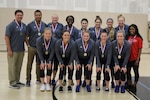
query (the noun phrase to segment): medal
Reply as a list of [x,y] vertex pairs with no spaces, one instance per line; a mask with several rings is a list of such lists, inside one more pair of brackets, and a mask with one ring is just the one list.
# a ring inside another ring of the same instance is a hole
[[46,49],[45,54],[46,55],[48,55],[48,51]]
[[65,58],[65,53],[68,46],[68,42],[65,47],[63,40],[62,42],[62,46],[63,50],[62,58]]
[[85,58],[87,55],[87,53],[84,53]]
[[121,55],[118,55],[118,59],[121,59]]
[[65,58],[65,54],[62,54],[62,58]]
[[38,36],[41,36],[41,33],[39,31]]
[[95,30],[96,37],[98,40],[100,33],[100,28],[98,32],[96,32],[96,27]]
[[104,54],[102,54],[101,57],[104,58]]

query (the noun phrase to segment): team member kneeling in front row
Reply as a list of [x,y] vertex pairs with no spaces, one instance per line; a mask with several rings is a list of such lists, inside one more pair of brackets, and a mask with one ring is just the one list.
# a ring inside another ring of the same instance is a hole
[[90,39],[90,33],[86,31],[82,33],[82,38],[81,38],[77,40],[76,41],[76,59],[75,57],[76,63],[76,80],[77,84],[76,88],[76,92],[80,92],[80,84],[82,73],[82,64],[84,67],[84,74],[86,82],[86,87],[88,92],[91,92],[90,82],[92,73],[92,65],[94,57],[94,46],[95,48],[94,44],[95,44],[93,40]]
[[125,80],[127,69],[127,64],[129,59],[130,53],[130,45],[128,41],[127,40],[123,40],[125,39],[125,35],[123,31],[118,31],[116,35],[116,39],[118,40],[114,40],[112,43],[113,56],[115,64],[114,70],[115,74],[115,79],[116,83],[115,92],[118,93],[119,91],[119,82],[121,79],[121,93],[124,93],[125,91],[124,87],[125,83],[126,78]]
[[67,69],[64,67],[68,67],[68,91],[71,92],[72,90],[71,84],[72,80],[73,72],[74,67],[73,69],[73,63],[75,56],[75,43],[74,41],[70,39],[70,35],[69,30],[68,32],[67,30],[63,32],[62,39],[60,39],[56,42],[55,49],[56,55],[59,62],[60,71],[59,76],[59,86],[60,84],[59,91],[61,92],[63,91],[62,82],[63,77],[64,73],[64,71]]
[[96,69],[97,77],[96,75],[97,81],[97,86],[96,90],[99,91],[100,91],[100,86],[101,74],[102,66],[104,66],[104,78],[105,80],[103,81],[106,81],[106,87],[105,91],[109,91],[109,85],[110,75],[109,77],[110,70],[109,66],[111,61],[112,53],[111,43],[108,39],[107,41],[108,37],[108,34],[107,36],[106,30],[103,30],[100,36],[100,40],[97,40],[95,46],[96,63]]
[[[51,89],[49,84],[51,76],[52,70],[52,61],[54,54],[54,48],[53,48],[55,45],[56,40],[53,38],[52,37],[52,33],[50,28],[45,28],[44,31],[44,35],[38,38],[37,41],[36,45],[38,54],[40,59],[40,74],[41,86],[40,90],[43,91],[46,89],[48,91],[52,90]],[[44,77],[45,67],[47,70],[47,81],[45,86],[44,82]]]

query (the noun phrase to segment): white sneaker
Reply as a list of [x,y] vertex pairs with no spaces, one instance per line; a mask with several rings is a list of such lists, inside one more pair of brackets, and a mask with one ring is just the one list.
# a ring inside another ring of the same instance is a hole
[[45,86],[47,91],[51,91],[51,88],[49,84],[45,84],[47,85]]
[[46,91],[44,90],[46,89],[45,84],[41,84],[40,91],[42,92]]

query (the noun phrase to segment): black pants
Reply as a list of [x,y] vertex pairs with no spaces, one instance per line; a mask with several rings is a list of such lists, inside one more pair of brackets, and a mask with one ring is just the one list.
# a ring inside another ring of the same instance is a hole
[[127,67],[127,80],[131,80],[131,69],[133,66],[133,70],[135,75],[135,80],[133,80],[137,83],[139,79],[139,66],[135,65],[135,62],[136,60],[132,61],[129,61]]
[[126,73],[122,72],[124,71],[119,70],[115,72],[115,80],[118,80],[125,81]]
[[114,72],[114,68],[115,64],[114,66],[114,61],[112,57],[110,65],[111,75],[112,81],[113,83]]
[[[40,68],[40,78],[44,78],[45,76],[45,70],[41,70]],[[46,65],[47,73],[46,75],[49,76],[51,76],[52,72],[52,68],[49,70],[47,67]],[[49,55],[45,55],[44,57],[45,61],[47,61],[49,57]]]
[[[84,67],[84,75],[86,79],[87,80],[91,80],[92,70],[89,71],[87,66],[86,68],[87,63],[88,65],[88,59],[79,59],[82,67],[82,64]],[[76,80],[81,80],[82,72],[82,68],[83,67],[79,68],[79,70],[76,70]]]
[[[64,73],[66,73],[66,68],[68,64],[69,60],[69,59],[64,58],[63,60],[64,64],[64,66],[62,70],[60,67],[59,80],[62,80],[63,78]],[[72,70],[68,67],[68,79],[71,80],[72,80],[73,72],[74,67]]]
[[59,62],[56,56],[56,54],[55,54],[53,59],[54,65],[54,71],[57,71],[58,70],[58,66]]

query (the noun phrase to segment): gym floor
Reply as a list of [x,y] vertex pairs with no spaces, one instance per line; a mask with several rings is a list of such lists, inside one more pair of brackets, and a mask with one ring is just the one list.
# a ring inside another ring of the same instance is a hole
[[[149,68],[150,62],[150,54],[148,53],[144,53],[141,55],[140,70],[140,77],[139,82],[137,88],[137,95],[133,95],[132,93],[125,91],[127,92],[123,94],[121,93],[114,93],[114,89],[110,89],[110,91],[109,92],[105,92],[104,87],[101,87],[101,91],[100,92],[96,92],[95,87],[95,80],[96,76],[95,69],[95,64],[94,67],[92,78],[93,81],[92,86],[92,91],[91,93],[87,93],[85,88],[81,88],[81,92],[80,93],[76,93],[75,90],[75,86],[74,84],[72,93],[68,93],[67,88],[67,86],[64,87],[64,92],[62,93],[61,94],[58,90],[58,88],[56,88],[55,94],[58,100],[92,100],[96,99],[109,100],[137,100],[135,99],[142,100],[149,100],[150,96],[150,66]],[[35,63],[33,64],[32,75],[31,87],[23,87],[19,89],[12,89],[8,87],[9,85],[8,77],[8,73],[7,54],[6,52],[0,52],[0,81],[0,100],[43,100],[53,100],[52,97],[52,91],[48,92],[40,92],[40,84],[36,84],[35,67]],[[27,53],[25,53],[24,60],[22,68],[21,77],[21,82],[25,83],[26,81],[26,69],[27,57]],[[74,79],[74,83],[75,81],[75,77],[73,77]],[[132,74],[133,76],[133,72],[132,70]],[[58,78],[57,76],[56,80]]]

